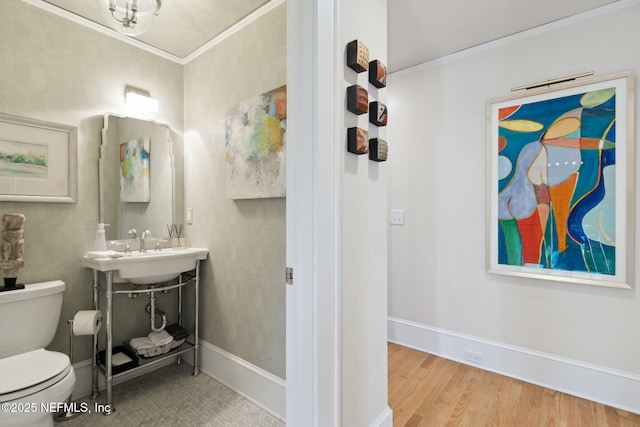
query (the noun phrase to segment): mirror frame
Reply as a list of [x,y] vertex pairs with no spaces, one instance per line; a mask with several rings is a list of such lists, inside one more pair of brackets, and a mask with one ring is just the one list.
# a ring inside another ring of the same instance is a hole
[[113,113],[106,113],[103,117],[103,127],[101,133],[101,138],[99,150],[98,169],[99,213],[99,223],[105,223],[105,213],[104,164],[107,142],[107,135],[109,131],[109,117],[121,119],[134,119],[154,125],[166,128],[167,132],[167,138],[171,149],[169,154],[172,177],[171,214],[171,223],[177,222],[176,189],[176,178],[175,155],[174,150],[176,146],[173,140],[171,127],[167,124],[148,119]]

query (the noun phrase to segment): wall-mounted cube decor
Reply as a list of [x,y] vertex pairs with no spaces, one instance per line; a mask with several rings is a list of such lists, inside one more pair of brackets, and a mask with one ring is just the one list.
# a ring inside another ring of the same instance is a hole
[[353,127],[348,129],[348,151],[355,154],[365,154],[369,151],[368,142],[368,131],[357,127]]
[[369,63],[369,82],[377,88],[381,88],[386,87],[386,79],[387,75],[386,66],[378,60],[374,60]]
[[368,93],[366,89],[358,85],[353,85],[347,88],[347,107],[348,111],[358,115],[364,114],[368,112],[369,101],[368,97]]
[[382,139],[378,138],[373,138],[369,140],[369,159],[378,162],[382,162],[387,160],[388,152],[388,145],[386,141]]
[[379,127],[385,126],[387,125],[388,113],[387,106],[384,104],[376,101],[370,103],[369,108],[369,122]]
[[347,44],[347,65],[351,68],[358,73],[360,73],[368,70],[369,62],[369,50],[366,45],[362,42],[357,40],[353,40]]

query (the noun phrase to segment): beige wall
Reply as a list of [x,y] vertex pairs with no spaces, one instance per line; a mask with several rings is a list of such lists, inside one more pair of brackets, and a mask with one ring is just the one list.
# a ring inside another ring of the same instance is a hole
[[201,297],[201,338],[280,377],[285,377],[285,297],[284,280],[285,258],[285,199],[229,200],[225,194],[225,112],[244,100],[286,84],[286,6],[282,5],[189,63],[185,67],[185,165],[187,189],[185,206],[193,208],[194,224],[187,227],[189,245],[210,248],[210,257],[203,274]]
[[[189,146],[187,199],[194,212],[195,224],[186,230],[190,246],[210,247],[211,257],[203,270],[201,332],[202,338],[279,376],[284,377],[284,293],[283,284],[285,224],[284,199],[233,201],[224,198],[224,111],[241,100],[285,84],[285,7],[279,8],[186,66],[172,62],[16,0],[2,0],[0,9],[0,112],[78,126],[78,202],[74,204],[0,202],[0,214],[17,212],[26,214],[25,245],[25,268],[19,273],[19,281],[25,284],[61,278],[67,285],[59,328],[51,349],[68,352],[68,332],[66,321],[79,310],[92,307],[92,273],[80,265],[80,257],[93,246],[98,215],[98,151],[104,114],[108,112],[151,119],[171,126],[180,140],[183,136],[183,118],[189,123],[186,134]],[[148,316],[144,310],[148,298],[129,299],[116,296],[117,305],[114,337],[116,342],[148,332]],[[160,112],[144,116],[128,110],[124,104],[124,89],[126,85],[144,88],[159,100]],[[91,339],[79,338],[76,342],[75,361],[91,358]],[[161,296],[160,307],[168,312],[172,296]]]

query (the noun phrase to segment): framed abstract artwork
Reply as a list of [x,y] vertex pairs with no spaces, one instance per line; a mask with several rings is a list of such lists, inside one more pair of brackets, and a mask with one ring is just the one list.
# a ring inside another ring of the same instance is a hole
[[528,92],[524,94],[490,101],[487,106],[487,270],[493,273],[594,285],[628,288],[632,286],[634,237],[633,199],[633,162],[634,84],[633,73],[627,72]]
[[242,102],[227,112],[225,122],[226,167],[227,171],[226,186],[227,198],[234,199],[275,198],[286,196],[286,134],[286,85]]
[[77,198],[77,128],[70,126],[22,117],[0,114],[0,201],[75,203]]
[[150,138],[140,138],[125,142],[120,144],[120,201],[125,202],[150,202]]

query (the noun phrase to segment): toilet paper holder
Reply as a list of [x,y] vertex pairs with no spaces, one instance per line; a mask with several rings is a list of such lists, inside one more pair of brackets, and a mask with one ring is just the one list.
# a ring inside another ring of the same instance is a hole
[[[75,412],[71,411],[72,405],[70,404],[72,400],[71,394],[67,400],[66,411],[64,410],[59,412],[54,415],[54,422],[62,422],[70,420],[77,417],[79,415],[83,412]],[[74,319],[79,316],[79,311],[73,319],[68,319],[67,322],[69,326],[69,354],[70,364],[73,365],[74,361],[74,355],[73,357],[74,349]],[[100,324],[98,319],[97,329],[100,330]],[[97,330],[93,333],[94,337],[97,332]]]

